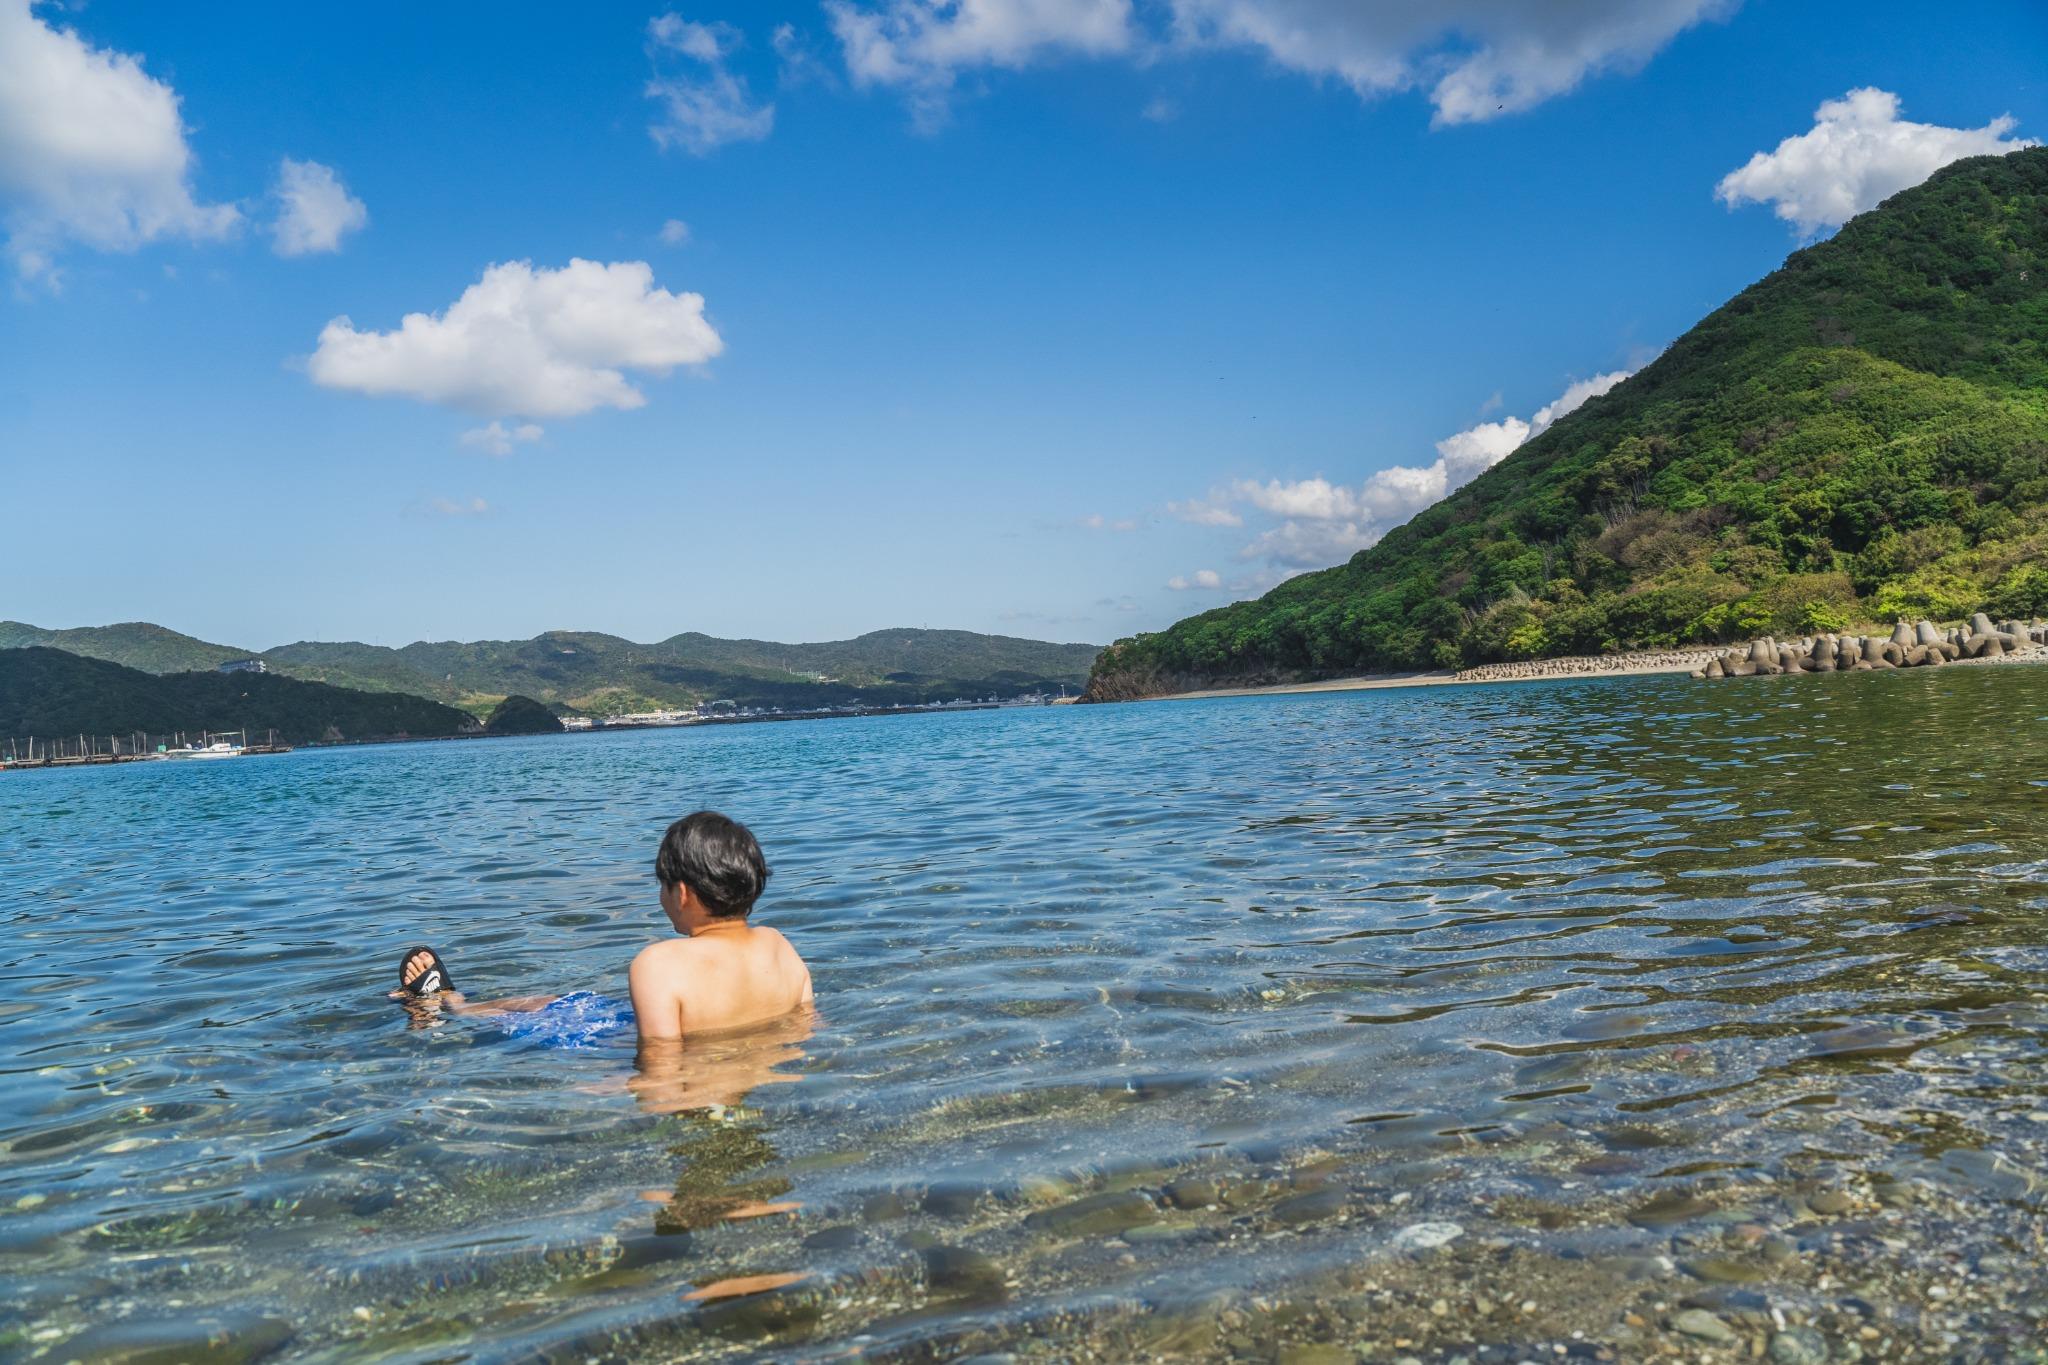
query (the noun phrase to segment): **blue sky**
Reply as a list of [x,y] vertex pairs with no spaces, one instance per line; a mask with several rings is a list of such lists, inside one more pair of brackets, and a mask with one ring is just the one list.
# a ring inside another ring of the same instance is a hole
[[1347,0],[898,0],[575,7],[49,5],[0,0],[0,497],[0,615],[56,626],[146,618],[227,643],[521,637],[551,628],[819,639],[905,624],[1108,642],[1337,560],[1506,451],[1563,398],[1611,384],[1797,245],[1952,156],[2048,135],[2048,13],[2040,5],[1674,0],[1354,5]]

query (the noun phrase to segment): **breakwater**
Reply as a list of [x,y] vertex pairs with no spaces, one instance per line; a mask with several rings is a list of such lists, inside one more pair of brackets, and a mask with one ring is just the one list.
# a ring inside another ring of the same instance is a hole
[[1524,681],[1553,678],[1687,672],[1701,669],[1721,651],[1712,646],[1697,646],[1666,650],[1644,650],[1605,655],[1564,656],[1478,665],[1457,671],[1447,681],[1464,682]]
[[1720,678],[1806,672],[1859,671],[1942,665],[1967,660],[1993,660],[2028,652],[2048,643],[2048,625],[2037,618],[2030,622],[2009,621],[1995,624],[1981,611],[1964,626],[1942,628],[1924,620],[1911,625],[1900,620],[1889,636],[1824,634],[1783,642],[1767,636],[1717,654],[1691,674],[1696,678]]

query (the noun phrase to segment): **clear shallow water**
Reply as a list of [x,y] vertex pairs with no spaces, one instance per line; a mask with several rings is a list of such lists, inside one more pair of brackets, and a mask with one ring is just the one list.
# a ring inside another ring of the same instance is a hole
[[[0,1354],[54,1361],[159,1347],[319,1360],[646,1356],[1269,1355],[1289,1342],[1592,1340],[1629,1354],[1628,1303],[1721,1284],[1720,1313],[1837,1313],[1846,1256],[1913,1314],[1883,1328],[1901,1341],[1992,1341],[2029,1328],[2015,1307],[1923,1294],[1936,1255],[2039,1296],[2038,1232],[2048,1158],[2048,671],[2019,667],[1698,685],[1640,678],[326,750],[216,765],[165,764],[0,776]],[[788,933],[814,967],[819,1017],[773,1034],[639,1060],[630,1041],[573,1053],[534,1047],[470,1019],[414,1019],[383,998],[408,943],[435,943],[470,994],[623,990],[628,958],[660,928],[650,855],[667,820],[706,805],[752,824],[777,871],[758,916]],[[1725,1235],[1752,1277],[1672,1268]],[[1456,1301],[1434,1316],[1402,1298],[1412,1277]],[[1750,1226],[1783,1236],[1790,1258],[1763,1262]]]

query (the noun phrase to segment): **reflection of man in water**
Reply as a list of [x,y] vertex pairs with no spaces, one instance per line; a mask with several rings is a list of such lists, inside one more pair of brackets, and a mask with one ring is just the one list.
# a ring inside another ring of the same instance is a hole
[[780,1199],[793,1187],[781,1177],[743,1178],[779,1159],[765,1135],[765,1124],[758,1114],[741,1108],[748,1094],[758,1086],[801,1079],[773,1068],[803,1058],[800,1044],[811,1036],[814,1016],[807,1010],[746,1034],[684,1042],[674,1039],[643,1040],[635,1075],[626,1083],[645,1112],[682,1115],[689,1131],[670,1151],[683,1159],[673,1194],[649,1193],[664,1202],[654,1217],[657,1234],[678,1233],[726,1221],[795,1211],[800,1205]]
[[635,1072],[626,1084],[646,1113],[665,1114],[738,1106],[758,1086],[801,1079],[774,1069],[803,1059],[802,1043],[812,1037],[816,1016],[809,1007],[745,1032],[712,1037],[643,1040],[639,1046]]

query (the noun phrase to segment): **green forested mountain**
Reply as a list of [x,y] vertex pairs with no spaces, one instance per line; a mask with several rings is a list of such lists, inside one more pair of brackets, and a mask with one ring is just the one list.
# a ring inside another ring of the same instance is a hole
[[1906,615],[1953,619],[1982,607],[2001,617],[2048,610],[2048,148],[1961,161],[1844,226],[1714,312],[1636,376],[1556,423],[1494,468],[1340,566],[1291,580],[1259,599],[1221,608],[1112,646],[1098,659],[1089,695],[1109,700],[1239,679],[1421,668],[1827,630]]
[[492,735],[526,735],[560,733],[566,727],[546,705],[535,699],[514,694],[507,697],[495,707],[485,721],[485,733]]
[[747,705],[817,706],[854,701],[915,701],[1081,687],[1097,649],[1089,645],[1063,645],[953,631],[889,630],[839,642],[796,644],[720,639],[690,632],[648,645],[601,633],[556,631],[523,641],[419,642],[396,649],[358,645],[296,644],[269,651],[264,657],[289,672],[357,685],[403,687],[467,704],[515,693],[607,714],[725,697]]
[[259,742],[270,729],[287,743],[388,738],[449,736],[477,729],[470,714],[420,697],[358,691],[269,674],[201,672],[155,674],[40,646],[0,649],[0,737],[93,735],[246,730]]
[[107,660],[149,673],[167,673],[211,670],[224,662],[251,657],[255,652],[206,642],[154,624],[134,622],[95,627],[49,630],[13,621],[0,621],[0,649],[42,646],[85,657]]
[[232,658],[261,657],[276,673],[370,691],[401,692],[434,698],[485,716],[505,696],[519,694],[604,715],[725,698],[747,705],[807,707],[854,702],[886,704],[1080,688],[1098,647],[1050,643],[957,631],[886,629],[846,641],[806,644],[721,639],[689,632],[649,645],[591,632],[550,632],[526,641],[418,642],[398,648],[347,642],[299,642],[259,653],[209,643],[144,623],[49,631],[14,622],[0,622],[0,649],[40,644],[157,673],[211,669]]

